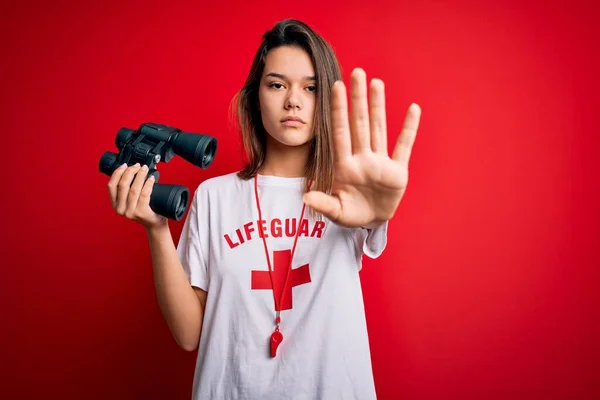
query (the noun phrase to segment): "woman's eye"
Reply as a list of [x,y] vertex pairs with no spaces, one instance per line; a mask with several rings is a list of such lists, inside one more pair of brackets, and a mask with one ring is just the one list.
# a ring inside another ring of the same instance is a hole
[[279,89],[283,87],[283,85],[279,83],[271,83],[269,86],[269,87],[277,89]]
[[310,86],[306,88],[311,92],[315,92],[316,90],[316,86]]

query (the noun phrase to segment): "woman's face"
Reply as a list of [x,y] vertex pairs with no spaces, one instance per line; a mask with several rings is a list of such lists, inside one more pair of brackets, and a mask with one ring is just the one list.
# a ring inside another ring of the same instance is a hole
[[[289,146],[301,146],[310,141],[313,135],[312,125],[316,101],[316,80],[314,68],[309,55],[302,48],[289,46],[281,46],[268,52],[259,88],[259,107],[263,125],[269,135],[279,143]],[[290,118],[295,118],[300,120],[285,120]]]

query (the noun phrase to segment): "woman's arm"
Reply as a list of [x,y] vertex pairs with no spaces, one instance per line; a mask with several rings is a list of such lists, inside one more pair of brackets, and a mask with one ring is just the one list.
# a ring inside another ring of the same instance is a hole
[[164,318],[170,329],[175,340],[180,347],[187,351],[195,351],[198,347],[202,326],[203,316],[206,302],[207,292],[198,288],[192,287],[185,274],[170,232],[168,225],[163,225],[159,227],[146,230],[150,246],[157,299]]

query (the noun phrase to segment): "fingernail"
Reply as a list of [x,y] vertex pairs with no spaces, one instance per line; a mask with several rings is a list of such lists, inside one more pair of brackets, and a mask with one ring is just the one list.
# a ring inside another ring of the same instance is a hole
[[119,166],[119,168],[123,168],[127,166],[127,163],[123,163],[123,164]]
[[155,176],[153,175],[152,175],[147,179],[153,182],[155,180]]
[[148,167],[145,163],[142,167],[142,171],[143,169],[144,171],[148,169]]

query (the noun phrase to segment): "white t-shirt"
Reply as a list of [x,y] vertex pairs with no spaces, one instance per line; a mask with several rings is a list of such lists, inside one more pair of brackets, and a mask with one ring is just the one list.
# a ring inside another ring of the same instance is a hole
[[276,288],[282,288],[302,207],[303,179],[258,175],[258,190],[263,221],[259,222],[253,179],[245,181],[232,173],[206,180],[195,190],[177,248],[184,269],[191,284],[208,292],[193,384],[193,399],[376,399],[361,285],[359,275],[363,253],[374,259],[383,252],[387,241],[387,223],[373,231],[362,228],[349,229],[326,220],[315,221],[306,206],[288,285],[282,306],[280,329],[284,337],[275,357],[270,357],[270,338],[275,326],[276,310],[264,245],[259,232],[265,233]]

